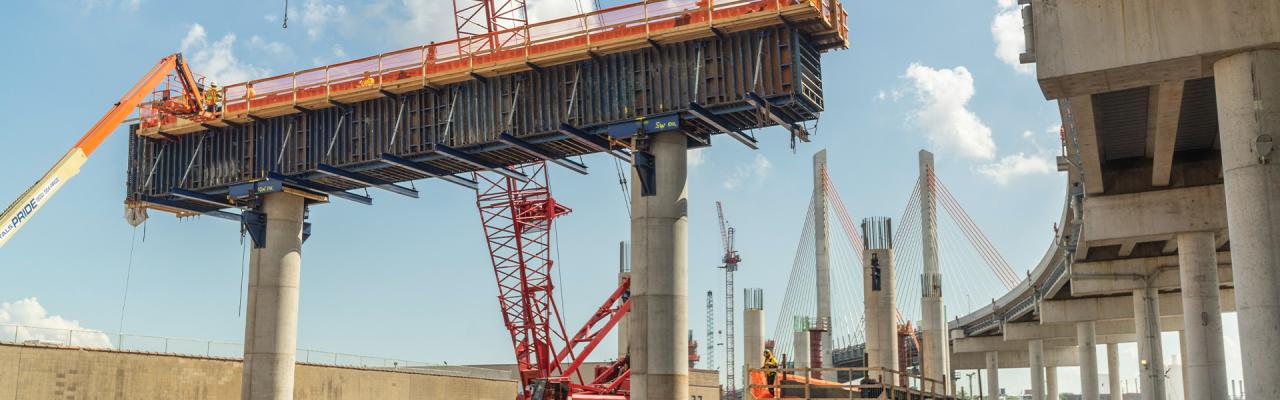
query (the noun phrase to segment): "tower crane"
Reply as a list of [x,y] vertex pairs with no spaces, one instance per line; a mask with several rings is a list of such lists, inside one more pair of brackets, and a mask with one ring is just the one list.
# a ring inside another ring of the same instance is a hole
[[87,159],[116,128],[137,108],[142,118],[178,117],[202,123],[217,118],[217,113],[206,105],[202,82],[203,78],[191,73],[181,54],[173,54],[163,58],[156,64],[109,109],[107,113],[84,134],[61,159],[34,184],[0,214],[0,248],[13,237],[65,184],[68,180],[77,175]]
[[716,205],[719,221],[719,225],[724,252],[721,266],[725,271],[726,322],[725,326],[726,346],[726,390],[731,392],[736,391],[735,372],[735,331],[734,272],[736,272],[741,259],[734,245],[735,230],[726,220],[721,202],[717,200]]

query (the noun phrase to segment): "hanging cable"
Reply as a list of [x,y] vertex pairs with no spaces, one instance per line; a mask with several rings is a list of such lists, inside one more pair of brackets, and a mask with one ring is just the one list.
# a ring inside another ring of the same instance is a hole
[[137,242],[137,226],[134,226],[131,236],[129,255],[127,265],[126,274],[122,296],[120,316],[117,333],[119,338],[123,333],[123,329],[127,304],[127,300],[131,278],[131,272],[134,261],[135,249]]
[[622,167],[621,162],[616,157],[612,157],[614,162],[622,195],[624,207],[629,218],[631,218],[630,195],[626,177],[626,170]]

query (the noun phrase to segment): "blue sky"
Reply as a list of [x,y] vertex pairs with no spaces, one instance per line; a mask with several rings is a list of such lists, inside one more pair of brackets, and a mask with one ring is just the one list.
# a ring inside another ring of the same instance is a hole
[[[1065,177],[1053,170],[1059,120],[1056,105],[1044,100],[1028,67],[1011,64],[1021,46],[1020,20],[1012,6],[991,1],[847,2],[852,49],[827,54],[823,59],[826,106],[815,141],[790,151],[783,130],[760,131],[762,150],[753,152],[725,138],[690,158],[690,325],[702,339],[703,293],[722,284],[714,200],[724,201],[745,259],[738,286],[766,288],[766,306],[780,303],[809,197],[812,152],[828,148],[832,175],[854,217],[900,214],[916,178],[916,151],[924,147],[937,153],[938,174],[1020,275],[1043,255],[1062,205]],[[281,29],[283,1],[227,1],[211,7],[155,0],[15,2],[0,18],[4,57],[0,67],[9,78],[0,96],[0,139],[6,149],[0,175],[0,198],[17,195],[46,170],[140,75],[165,54],[184,51],[195,70],[224,84],[452,38],[451,3],[445,0],[364,1],[300,0],[291,2],[288,29]],[[312,209],[313,235],[304,249],[299,336],[300,347],[433,362],[498,363],[510,360],[509,342],[496,309],[491,273],[472,193],[444,182],[419,182],[422,199],[383,195],[372,208],[340,201]],[[120,328],[125,278],[134,230],[122,220],[126,154],[123,128],[96,153],[79,176],[0,252],[0,303],[38,297],[38,305],[64,323],[112,332]],[[139,228],[123,325],[124,332],[239,342],[243,336],[243,317],[238,313],[243,249],[237,225],[214,219],[179,220],[156,212],[144,229]],[[587,159],[593,173],[582,177],[554,167],[552,181],[557,198],[575,211],[559,222],[559,263],[569,325],[577,325],[613,289],[618,241],[628,239],[628,220],[611,159],[598,155]],[[530,0],[531,16],[544,19],[577,11],[572,2]],[[599,350],[613,355],[612,340]]]

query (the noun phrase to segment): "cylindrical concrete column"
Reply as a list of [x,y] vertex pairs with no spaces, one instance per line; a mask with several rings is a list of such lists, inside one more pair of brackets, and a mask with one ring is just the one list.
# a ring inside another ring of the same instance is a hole
[[1244,370],[1245,391],[1251,399],[1280,399],[1280,353],[1280,297],[1280,219],[1280,149],[1276,149],[1280,134],[1280,50],[1268,49],[1241,53],[1217,61],[1214,65],[1215,84],[1229,232],[1231,241],[1233,276]]
[[[896,294],[894,272],[894,254],[892,250],[892,237],[891,220],[887,218],[869,218],[863,220],[862,226],[866,248],[864,252],[864,301],[867,332],[866,358],[868,368],[882,368],[888,370],[899,370],[896,328]],[[881,375],[882,382],[895,376]]]
[[810,333],[806,330],[798,330],[793,333],[793,353],[794,367],[798,369],[811,367],[809,358],[810,348],[809,339]]
[[[829,323],[833,320],[831,314],[831,299],[830,266],[828,230],[828,212],[825,188],[825,183],[827,176],[827,159],[825,150],[820,150],[813,156],[813,195],[815,203],[814,213],[815,265],[815,295],[817,302],[817,309],[816,320],[820,322],[825,321]],[[820,359],[811,360],[815,367],[832,367],[835,365],[821,365],[825,363],[831,363],[833,359],[832,352],[834,347],[831,333],[832,327],[828,325],[826,330],[821,332],[821,342],[814,345],[820,345],[822,353]],[[836,371],[822,371],[821,375],[824,380],[836,381]]]
[[988,399],[995,400],[1000,399],[999,368],[999,361],[998,352],[993,351],[985,353],[986,369],[987,381],[986,379],[987,389],[986,391]]
[[1135,290],[1133,296],[1134,303],[1135,329],[1138,344],[1140,384],[1142,399],[1147,400],[1166,400],[1165,379],[1161,337],[1159,326],[1159,310],[1158,293],[1155,288]]
[[1055,400],[1059,400],[1059,394],[1057,382],[1057,367],[1049,366],[1045,368],[1045,381],[1046,399]]
[[1029,355],[1030,383],[1032,394],[1032,400],[1045,400],[1046,392],[1045,369],[1043,350],[1043,340],[1037,339],[1028,341]]
[[679,131],[655,134],[650,139],[650,148],[655,160],[655,196],[643,196],[640,181],[633,168],[632,179],[632,303],[629,344],[631,349],[631,382],[632,398],[638,400],[688,400],[687,327],[687,235],[688,231],[686,165],[687,137]]
[[267,219],[265,248],[251,250],[245,335],[242,392],[242,400],[288,400],[293,398],[302,240],[305,206],[303,198],[284,193],[272,193],[264,197],[258,212],[265,213]]
[[1225,361],[1225,350],[1221,317],[1220,293],[1216,253],[1215,234],[1210,232],[1179,233],[1177,239],[1184,326],[1183,337],[1186,344],[1183,354],[1185,399],[1225,400],[1228,394]]
[[757,369],[762,368],[764,361],[765,337],[763,301],[763,290],[748,288],[744,290],[743,315],[743,347],[744,363],[742,375],[743,387],[747,388],[751,383],[750,369]]
[[1108,390],[1110,395],[1109,399],[1123,399],[1123,389],[1121,383],[1119,368],[1119,356],[1117,343],[1107,343],[1108,379]]
[[1077,342],[1079,353],[1081,391],[1083,400],[1099,400],[1098,365],[1096,343],[1096,323],[1092,321],[1077,322]]

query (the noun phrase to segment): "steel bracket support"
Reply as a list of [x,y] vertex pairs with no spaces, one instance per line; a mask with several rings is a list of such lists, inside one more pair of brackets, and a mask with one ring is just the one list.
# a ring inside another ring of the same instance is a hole
[[503,166],[481,158],[475,155],[461,151],[445,145],[437,144],[434,147],[434,152],[481,170],[492,170],[504,176],[518,180],[522,182],[527,182],[530,178],[526,175]]
[[448,172],[419,161],[415,161],[403,158],[390,154],[384,153],[379,160],[385,163],[403,168],[420,174],[438,178],[470,189],[475,190],[478,186],[477,182],[467,179],[452,175]]
[[567,159],[562,155],[556,154],[551,151],[518,138],[505,132],[500,134],[499,139],[502,142],[522,150],[543,160],[555,163],[580,174],[587,175],[587,167],[580,163]]
[[242,225],[242,230],[248,234],[252,241],[254,249],[261,249],[266,247],[266,241],[267,215],[261,212],[250,210],[243,210],[240,215],[240,221]]
[[562,123],[558,131],[574,140],[587,145],[599,151],[607,153],[623,161],[630,162],[631,158],[630,155],[620,150],[612,149],[607,141],[595,135],[590,134],[568,124]]
[[641,188],[641,197],[647,197],[656,195],[656,163],[655,156],[650,152],[645,150],[634,152],[634,165]]
[[268,179],[274,180],[278,180],[308,191],[327,194],[362,204],[368,205],[372,205],[373,199],[370,197],[357,194],[304,179],[287,177],[278,173],[272,172],[268,172]]
[[321,163],[317,165],[317,172],[340,179],[362,185],[376,187],[394,193],[413,198],[419,198],[419,194],[416,190],[397,185],[375,177],[360,173],[345,170]]
[[808,131],[803,127],[791,121],[771,106],[769,102],[753,91],[746,94],[746,101],[755,108],[763,112],[773,121],[779,125],[785,127],[790,131],[794,138],[804,142],[810,142]]
[[733,124],[711,111],[694,102],[690,102],[689,105],[689,112],[716,129],[729,135],[736,140],[754,150],[758,149],[758,143],[756,139],[745,134],[739,130],[734,128]]
[[207,215],[212,217],[234,221],[239,221],[241,217],[237,214],[216,209],[197,209],[190,206],[185,203],[146,195],[142,195],[142,200],[147,203],[151,203],[168,208],[186,211],[195,214]]

